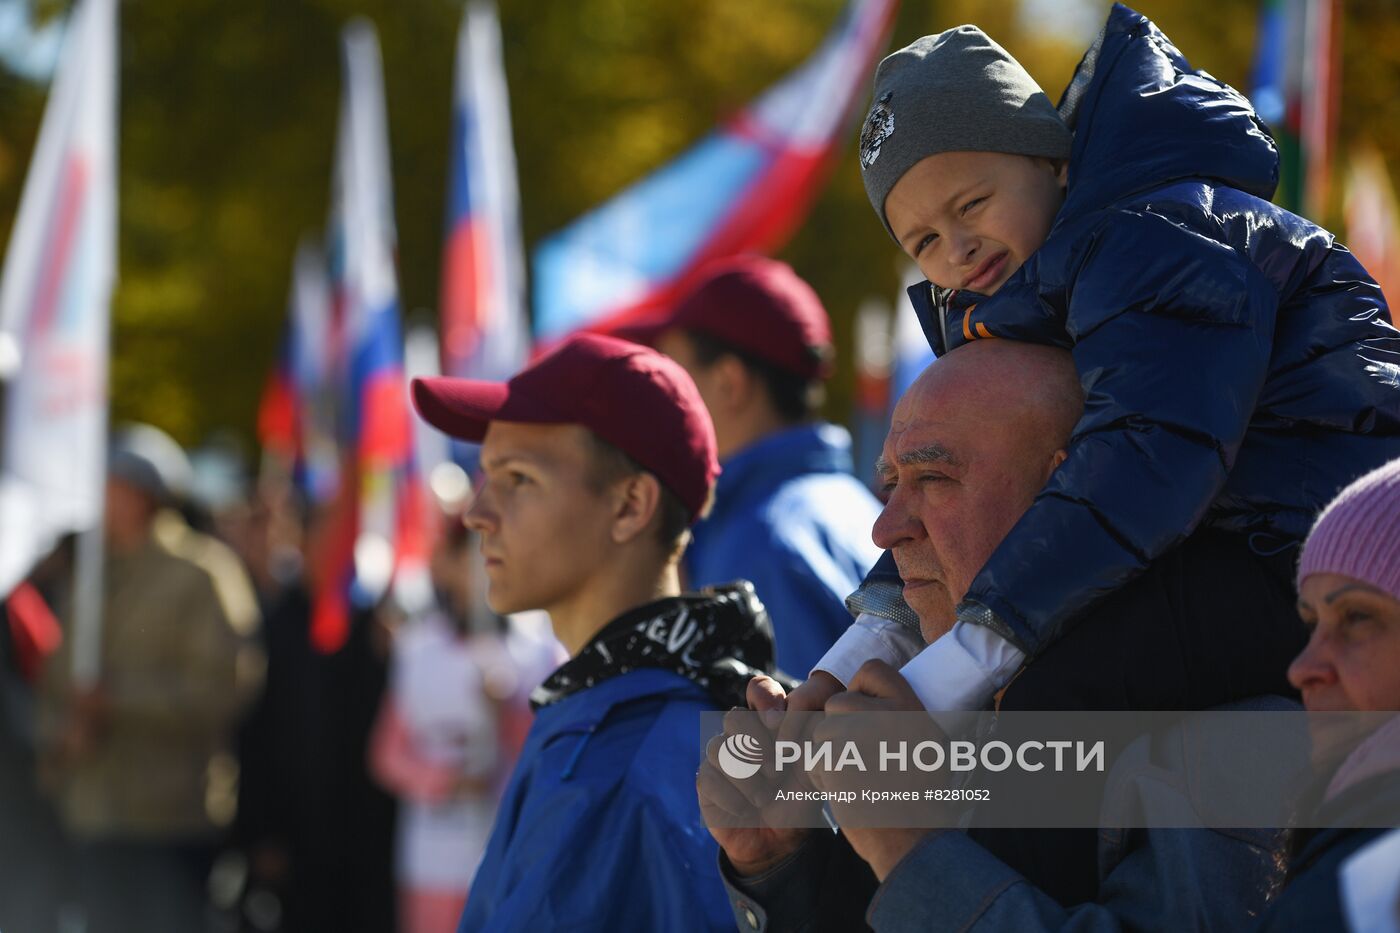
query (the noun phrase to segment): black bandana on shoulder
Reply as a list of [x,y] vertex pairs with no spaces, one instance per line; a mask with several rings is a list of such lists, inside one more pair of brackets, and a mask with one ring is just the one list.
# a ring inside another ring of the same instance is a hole
[[744,705],[747,682],[757,673],[773,674],[773,640],[770,618],[750,583],[742,581],[645,604],[618,617],[602,629],[579,653],[560,667],[531,694],[531,706],[537,710],[603,681],[639,668],[657,668],[676,672],[707,690],[721,709]]

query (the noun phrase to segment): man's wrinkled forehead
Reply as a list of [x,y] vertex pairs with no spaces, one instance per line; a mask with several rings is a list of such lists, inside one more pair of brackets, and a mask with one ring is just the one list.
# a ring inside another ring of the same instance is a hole
[[[882,476],[891,475],[898,467],[919,464],[937,463],[949,469],[962,468],[966,463],[965,452],[961,450],[960,437],[965,432],[960,431],[957,422],[961,419],[945,417],[949,413],[915,405],[905,408],[902,401],[892,419],[882,452],[876,463],[877,473]],[[910,392],[905,398],[918,394]]]

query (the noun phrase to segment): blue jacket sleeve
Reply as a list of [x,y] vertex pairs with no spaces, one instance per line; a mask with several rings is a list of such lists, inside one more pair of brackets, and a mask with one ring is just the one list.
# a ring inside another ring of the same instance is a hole
[[844,601],[862,582],[852,563],[844,564],[812,538],[805,528],[776,533],[764,549],[762,558],[752,565],[747,574],[768,611],[774,628],[777,665],[787,673],[804,680],[811,670],[851,623],[852,617]]
[[625,929],[731,929],[734,921],[710,850],[703,860],[685,858],[685,847],[677,844],[675,824],[661,813],[655,800],[621,783],[600,791],[596,787],[577,796],[583,788],[571,787],[538,812],[548,812],[551,818],[518,827],[508,851],[513,863],[503,873],[514,880],[486,916],[476,915],[470,900],[460,930],[525,931],[545,930],[606,931]]
[[975,578],[966,596],[996,613],[1006,627],[999,632],[1033,657],[1058,637],[1066,624],[1104,595],[1120,587],[1195,529],[1224,485],[1253,414],[1268,370],[1278,301],[1274,287],[1255,266],[1226,245],[1154,213],[1113,212],[1081,241],[1076,271],[1067,288],[1067,327],[1085,396],[1085,409],[1068,446],[1068,457]]
[[910,852],[889,874],[871,902],[868,919],[875,931],[934,930],[990,931],[1015,930],[1024,933],[1118,933],[1122,931],[1231,931],[1249,927],[1264,903],[1272,870],[1272,852],[1256,838],[1267,833],[1233,834],[1207,829],[1157,829],[1137,831],[1138,844],[1125,854],[1101,884],[1098,902],[1065,908],[961,832],[937,833]]

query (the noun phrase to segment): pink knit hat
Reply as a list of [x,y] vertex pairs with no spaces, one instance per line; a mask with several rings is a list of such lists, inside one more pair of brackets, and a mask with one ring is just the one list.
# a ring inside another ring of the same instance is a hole
[[1322,512],[1303,547],[1298,574],[1299,585],[1310,575],[1318,573],[1337,573],[1368,583],[1400,600],[1400,458],[1363,476],[1344,489]]

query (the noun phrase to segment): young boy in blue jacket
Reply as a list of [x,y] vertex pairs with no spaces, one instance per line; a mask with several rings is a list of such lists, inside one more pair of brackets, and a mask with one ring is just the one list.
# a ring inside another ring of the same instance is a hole
[[[1085,392],[1086,407],[1062,464],[1032,506],[975,576],[919,589],[924,611],[945,616],[952,630],[926,648],[909,632],[902,657],[888,635],[913,616],[899,598],[897,571],[888,553],[851,605],[865,612],[825,658],[793,708],[817,708],[870,657],[894,663],[928,709],[983,708],[1003,686],[1002,708],[1205,708],[1251,695],[1288,692],[1283,671],[1304,640],[1293,610],[1292,563],[1313,516],[1350,479],[1400,454],[1400,340],[1378,286],[1331,233],[1269,202],[1278,178],[1278,151],[1245,97],[1189,64],[1150,20],[1117,4],[1056,108],[1012,57],[973,25],[923,38],[882,61],[859,150],[864,183],[881,222],[929,280],[909,290],[927,337],[939,355],[976,340],[1003,338],[1070,348]],[[929,496],[957,495],[956,482],[929,482]]]
[[460,930],[667,930],[732,928],[732,915],[716,869],[716,847],[701,820],[693,785],[700,760],[699,713],[738,705],[748,678],[772,667],[772,636],[767,616],[747,583],[681,596],[676,567],[692,524],[708,507],[718,469],[712,425],[692,381],[676,363],[652,350],[615,338],[587,335],[572,339],[504,384],[443,378],[414,381],[413,403],[424,420],[454,437],[481,443],[483,479],[466,521],[480,535],[493,611],[546,610],[570,658],[531,696],[537,715],[503,798],[482,865],[472,884]]

